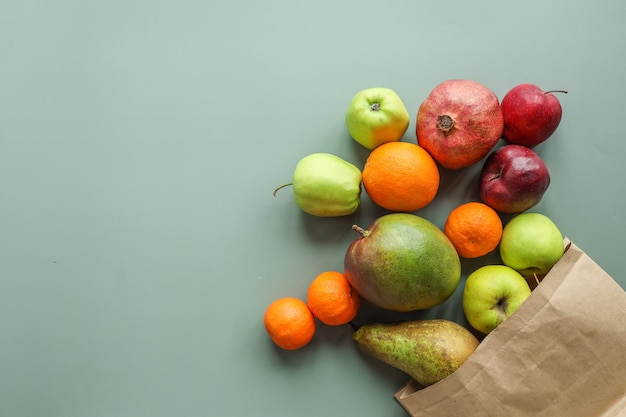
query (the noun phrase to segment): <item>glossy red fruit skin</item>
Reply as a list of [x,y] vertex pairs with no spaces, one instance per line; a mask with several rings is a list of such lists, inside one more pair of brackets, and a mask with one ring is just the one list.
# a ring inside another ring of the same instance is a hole
[[479,177],[479,194],[482,201],[497,211],[503,213],[514,214],[524,212],[539,203],[550,184],[550,176],[547,166],[539,155],[529,148],[521,145],[509,144],[496,149],[486,159]]
[[[502,134],[504,121],[498,97],[487,87],[473,80],[456,79],[444,81],[435,87],[419,107],[416,122],[416,134],[418,144],[427,150],[440,165],[447,169],[456,170],[475,164],[485,157],[498,142]],[[448,116],[453,122],[453,126],[449,128],[444,116]]]
[[562,107],[557,97],[551,92],[546,92],[536,85],[532,84],[521,84],[512,88],[503,98],[501,104],[504,120],[504,125],[502,137],[508,144],[516,144],[532,148],[548,139],[556,130],[560,123],[562,116]]

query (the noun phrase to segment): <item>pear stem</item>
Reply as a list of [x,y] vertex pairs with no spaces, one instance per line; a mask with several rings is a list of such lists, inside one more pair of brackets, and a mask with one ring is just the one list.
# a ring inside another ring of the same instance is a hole
[[279,190],[288,186],[292,186],[294,184],[292,183],[289,183],[282,185],[276,188],[273,192],[273,193],[274,198]]
[[544,94],[555,93],[566,93],[564,94],[569,93],[565,90],[552,90],[544,92]]

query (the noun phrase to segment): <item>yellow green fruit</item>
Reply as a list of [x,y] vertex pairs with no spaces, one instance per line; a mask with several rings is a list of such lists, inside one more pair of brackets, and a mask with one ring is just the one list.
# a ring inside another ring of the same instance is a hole
[[313,153],[301,159],[295,167],[292,183],[286,184],[276,189],[274,195],[280,189],[286,186],[292,185],[294,189],[294,200],[298,207],[308,214],[320,217],[327,217],[344,216],[354,213],[360,205],[360,201],[362,174],[359,168],[345,160],[335,155],[327,153]]
[[349,104],[345,117],[346,125],[352,138],[363,146],[371,150],[385,143],[400,140],[409,126],[410,116],[399,95],[392,89],[381,87],[375,87],[362,90],[355,94]]

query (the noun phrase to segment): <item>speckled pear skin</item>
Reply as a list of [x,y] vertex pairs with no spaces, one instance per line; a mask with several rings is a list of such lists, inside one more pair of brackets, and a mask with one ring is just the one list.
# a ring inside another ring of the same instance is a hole
[[452,321],[437,319],[431,320],[418,320],[387,324],[383,323],[377,323],[362,325],[353,335],[353,339],[357,346],[365,352],[387,364],[403,371],[420,384],[424,386],[428,386],[442,380],[457,370],[478,347],[479,341],[468,329]]

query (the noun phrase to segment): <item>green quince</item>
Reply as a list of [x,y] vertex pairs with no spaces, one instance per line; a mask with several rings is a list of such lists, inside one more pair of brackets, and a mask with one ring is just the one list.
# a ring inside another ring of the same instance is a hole
[[349,215],[355,212],[360,204],[362,174],[361,170],[354,165],[335,155],[327,153],[313,153],[301,159],[296,166],[291,183],[283,185],[274,190],[274,196],[280,188],[292,185],[294,189],[294,201],[300,209],[309,214],[320,217],[333,217]]
[[410,116],[404,104],[398,94],[392,89],[381,87],[374,87],[359,91],[351,100],[345,115],[346,124],[352,138],[366,148],[371,150],[385,143],[401,140],[410,123]]

